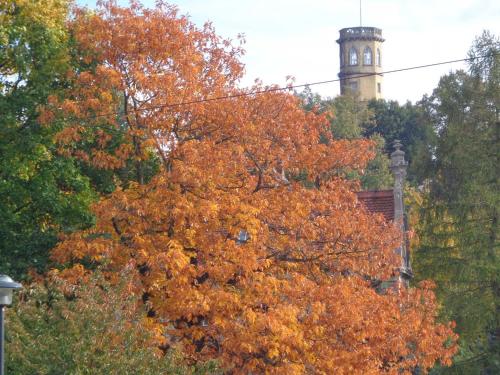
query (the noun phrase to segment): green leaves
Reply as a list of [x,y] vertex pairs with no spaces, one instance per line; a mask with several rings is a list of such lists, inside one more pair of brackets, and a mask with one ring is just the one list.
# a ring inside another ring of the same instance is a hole
[[425,212],[420,230],[421,245],[415,255],[414,267],[418,277],[436,279],[438,295],[443,304],[443,317],[457,321],[457,330],[461,337],[461,351],[449,373],[464,374],[498,373],[500,365],[497,360],[499,344],[498,338],[500,302],[499,222],[500,188],[498,168],[500,143],[498,116],[498,105],[500,101],[498,78],[500,62],[498,38],[486,32],[474,42],[470,55],[487,56],[471,62],[470,73],[459,71],[443,77],[428,104],[429,118],[433,118],[438,137],[427,176],[430,188],[424,207]]
[[91,224],[93,219],[88,210],[88,206],[95,198],[87,178],[83,177],[75,161],[58,154],[52,137],[64,124],[55,122],[42,126],[38,123],[39,110],[47,101],[48,96],[56,94],[65,84],[65,76],[69,68],[69,54],[67,42],[66,20],[67,2],[62,0],[48,0],[43,2],[27,1],[4,1],[0,6],[0,111],[0,193],[0,255],[2,259],[0,270],[17,278],[24,278],[29,267],[33,267],[40,271],[44,269],[49,249],[55,245],[58,231],[69,231],[83,228]]

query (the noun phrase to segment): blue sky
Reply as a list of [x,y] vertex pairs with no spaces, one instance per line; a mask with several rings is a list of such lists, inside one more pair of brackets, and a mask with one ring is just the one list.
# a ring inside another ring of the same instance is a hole
[[[244,33],[246,40],[244,62],[246,66],[246,75],[241,85],[249,85],[258,77],[268,84],[285,84],[287,76],[294,76],[297,84],[335,79],[339,70],[337,37],[339,28],[359,26],[359,0],[179,0],[170,2],[177,5],[182,13],[189,14],[194,23],[200,25],[207,21],[212,21],[218,34],[227,38],[235,38],[237,34]],[[500,35],[500,1],[486,0],[363,0],[363,26],[373,26],[381,28],[386,39],[383,51],[383,70],[387,70],[464,58],[475,36],[487,29],[496,34]],[[459,62],[445,66],[386,75],[384,79],[384,95],[386,99],[394,99],[401,102],[419,100],[425,93],[430,94],[442,75],[463,67]],[[311,88],[323,96],[336,96],[339,92],[338,82]],[[80,4],[94,6],[95,0],[76,0]],[[154,0],[142,0],[145,5],[154,5]]]

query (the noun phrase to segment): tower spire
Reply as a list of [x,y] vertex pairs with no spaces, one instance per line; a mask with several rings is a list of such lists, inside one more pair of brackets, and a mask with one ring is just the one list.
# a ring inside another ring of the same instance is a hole
[[359,11],[360,23],[360,27],[362,27],[362,0],[359,1],[359,6],[360,10]]

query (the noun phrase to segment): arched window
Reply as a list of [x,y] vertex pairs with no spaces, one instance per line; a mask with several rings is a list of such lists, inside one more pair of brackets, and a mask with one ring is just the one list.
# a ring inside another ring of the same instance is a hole
[[381,54],[380,49],[377,48],[376,57],[376,62],[377,66],[381,66]]
[[363,56],[363,64],[366,65],[372,65],[372,50],[368,46],[364,49]]
[[352,47],[349,52],[349,65],[358,65],[358,55],[357,50],[353,47]]

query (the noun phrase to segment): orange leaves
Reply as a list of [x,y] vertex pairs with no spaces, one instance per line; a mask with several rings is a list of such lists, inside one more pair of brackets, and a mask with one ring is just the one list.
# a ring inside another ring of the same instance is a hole
[[[59,105],[51,103],[51,112],[63,115],[76,126],[84,119],[89,130],[85,135],[87,141],[96,139],[91,127],[102,127],[111,132],[121,129],[127,135],[126,139],[132,143],[136,159],[143,158],[144,149],[153,145],[159,154],[168,154],[177,143],[183,140],[186,128],[189,132],[194,127],[203,132],[206,123],[214,121],[215,115],[203,105],[194,105],[174,113],[169,106],[210,97],[226,95],[233,91],[235,82],[241,77],[242,65],[237,59],[243,50],[217,37],[209,25],[197,30],[184,16],[178,16],[175,7],[159,3],[156,9],[146,9],[136,3],[131,8],[123,8],[111,1],[102,3],[101,9],[91,13],[77,8],[71,25],[83,63],[94,65],[94,69],[82,70],[72,76],[74,83],[65,100]],[[115,168],[122,166],[113,159],[107,159],[100,155],[96,158],[92,157],[95,152],[102,151],[125,160],[133,155],[118,153],[101,143],[99,149],[87,151],[92,155],[88,159],[95,162],[97,167]],[[66,138],[61,136],[59,140],[64,144]]]
[[56,275],[62,278],[68,282],[70,284],[77,284],[83,281],[87,278],[88,274],[88,270],[87,272],[82,265],[78,264],[74,266],[74,267],[66,269],[59,273],[53,272],[53,275],[56,276]]
[[[82,132],[93,140],[92,163],[102,168],[119,168],[126,159],[143,160],[150,152],[161,161],[160,171],[147,183],[131,183],[126,190],[118,190],[95,206],[96,227],[68,238],[53,251],[54,259],[64,262],[82,260],[103,264],[111,275],[133,265],[137,268],[141,287],[157,320],[168,329],[167,341],[172,344],[180,342],[191,355],[199,359],[216,358],[233,373],[294,373],[353,374],[398,373],[419,364],[426,368],[439,359],[446,360],[454,350],[445,350],[443,344],[452,331],[434,322],[435,307],[431,291],[424,289],[401,294],[377,294],[370,284],[389,279],[397,265],[394,252],[400,235],[393,227],[368,214],[357,202],[353,184],[339,177],[338,170],[362,169],[373,154],[373,142],[363,140],[353,141],[332,139],[325,116],[304,112],[294,96],[279,92],[178,106],[164,105],[245,92],[234,85],[242,70],[237,58],[241,51],[220,40],[209,26],[199,31],[171,7],[162,5],[156,9],[122,8],[106,2],[106,10],[77,17],[73,26],[81,48],[94,50],[98,67],[94,72],[80,75],[80,85],[76,92],[82,113],[98,111],[97,102],[123,109],[123,116],[115,118],[124,132],[124,143],[111,150],[109,146],[114,125],[92,118]],[[66,140],[77,141],[80,130],[77,124],[59,135]]]
[[49,110],[45,107],[41,107],[37,109],[39,113],[37,121],[42,125],[47,125],[54,121],[55,117],[53,112]]
[[[146,186],[136,185],[125,191],[119,191],[96,207],[98,226],[85,236],[64,242],[55,251],[55,257],[71,256],[76,259],[86,256],[106,264],[110,272],[118,272],[133,259],[142,275],[141,282],[159,321],[168,327],[168,342],[181,342],[189,353],[198,358],[217,358],[235,371],[288,373],[311,368],[318,373],[378,373],[386,365],[388,372],[409,369],[417,363],[427,366],[439,358],[446,360],[453,351],[444,352],[443,345],[452,331],[433,322],[435,307],[431,292],[425,289],[400,296],[394,293],[378,295],[364,278],[380,277],[392,271],[391,257],[394,249],[394,233],[356,206],[355,196],[339,180],[320,189],[307,189],[298,184],[251,193],[251,189],[219,190],[213,180],[222,182],[216,163],[207,165],[192,158],[188,165],[177,163],[175,171],[162,173]],[[189,174],[180,173],[185,169],[203,169],[206,182],[188,180]],[[249,241],[237,243],[237,233],[246,229],[251,233]],[[408,345],[416,340],[423,346],[416,345],[420,358],[410,356]],[[109,233],[110,239],[92,237],[92,233]],[[182,186],[188,183],[195,187],[193,192]]]
[[102,169],[117,169],[124,166],[125,161],[120,159],[101,150],[93,150],[92,164],[96,167]]
[[78,116],[80,113],[80,109],[78,105],[72,100],[67,100],[69,99],[65,100],[61,103],[61,107],[63,111],[71,116]]

